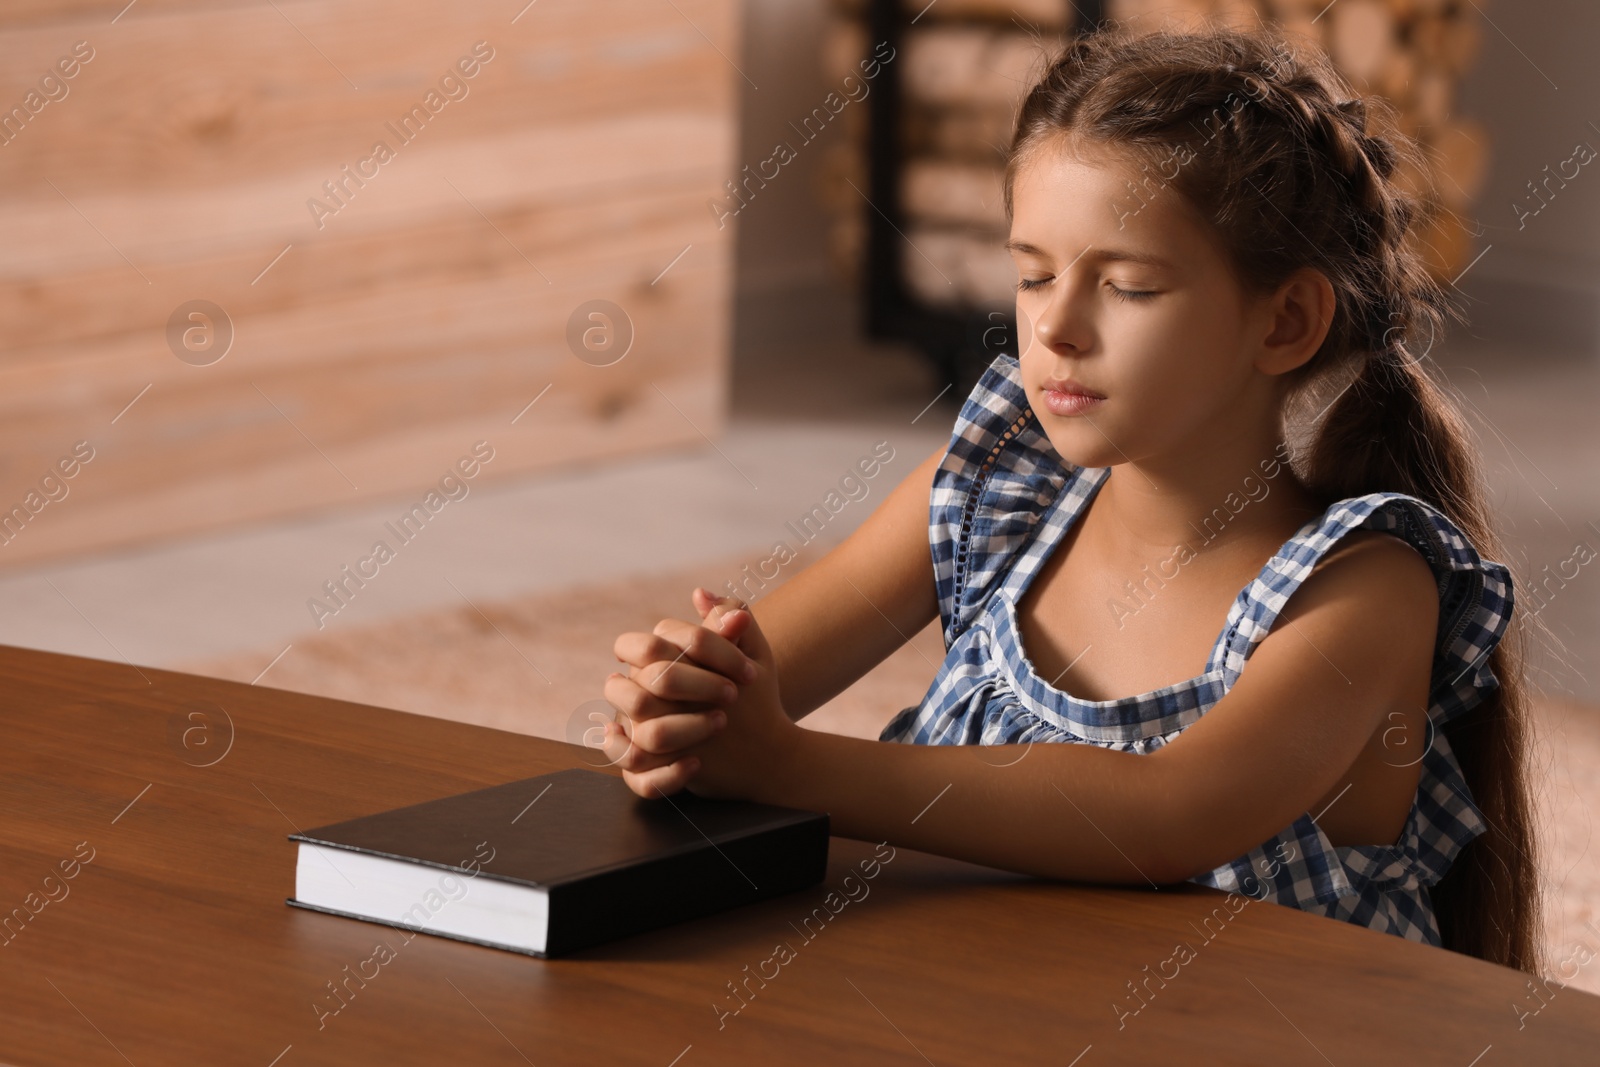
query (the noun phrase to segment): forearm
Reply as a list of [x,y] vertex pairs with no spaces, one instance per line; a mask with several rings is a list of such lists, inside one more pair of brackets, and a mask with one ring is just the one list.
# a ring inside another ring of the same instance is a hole
[[[796,582],[788,582],[748,608],[766,636],[773,652],[782,706],[791,721],[797,722],[834,695],[826,691],[832,687],[821,671],[804,669],[807,650],[804,643],[816,630],[807,621],[807,596]],[[831,662],[819,656],[811,656],[813,662]]]
[[1184,829],[1163,816],[1171,811],[1158,767],[1146,756],[1081,744],[1055,743],[997,746],[918,745],[872,741],[801,729],[780,768],[752,799],[829,814],[833,835],[897,845],[1025,874],[1084,882],[1147,885],[1184,880]]
[[797,722],[839,694],[892,653],[905,639],[892,623],[845,584],[845,592],[854,603],[828,603],[829,594],[818,580],[829,561],[823,560],[811,572],[799,576],[750,607],[773,650],[782,704],[791,721]]

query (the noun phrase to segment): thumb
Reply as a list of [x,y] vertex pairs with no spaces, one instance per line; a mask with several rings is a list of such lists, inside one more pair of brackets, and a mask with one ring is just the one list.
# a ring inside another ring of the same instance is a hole
[[755,621],[753,614],[742,600],[729,596],[718,596],[698,587],[694,592],[695,606],[701,614],[703,624],[739,646],[751,659],[760,660],[768,654],[768,646]]
[[745,607],[745,602],[735,597],[715,594],[702,587],[696,587],[693,593],[694,605],[701,618],[703,625],[723,634],[723,621],[731,611]]
[[727,599],[720,597],[704,588],[698,586],[693,590],[692,597],[693,605],[704,623],[709,614],[714,610],[717,605]]
[[748,606],[732,603],[720,614],[718,632],[738,646],[748,658],[759,663],[771,664],[771,652],[757,621]]

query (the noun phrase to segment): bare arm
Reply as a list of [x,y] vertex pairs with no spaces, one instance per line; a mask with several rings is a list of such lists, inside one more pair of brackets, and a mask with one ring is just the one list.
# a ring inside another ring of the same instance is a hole
[[1171,743],[1147,756],[1082,744],[1037,744],[1003,765],[980,746],[904,745],[802,730],[749,799],[830,813],[834,834],[890,843],[1026,874],[1094,882],[1154,884],[1186,880],[1246,853],[1288,826],[1342,780],[1389,710],[1427,700],[1414,690],[1419,668],[1430,662],[1439,606],[1433,575],[1416,551],[1392,538],[1380,538],[1314,570],[1292,597],[1234,686],[1207,714]]
[[850,686],[938,616],[928,525],[932,476],[947,449],[942,445],[910,472],[847,539],[750,608],[773,650],[783,706],[796,722]]

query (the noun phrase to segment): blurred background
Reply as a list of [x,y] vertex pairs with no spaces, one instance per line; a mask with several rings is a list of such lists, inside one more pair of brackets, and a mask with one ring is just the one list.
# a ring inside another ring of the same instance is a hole
[[[1589,668],[1600,640],[1600,599],[1589,563],[1600,540],[1600,446],[1592,425],[1600,331],[1600,196],[1585,166],[1595,156],[1600,9],[1571,0],[1516,6],[1477,0],[1155,2],[810,0],[537,0],[342,0],[11,0],[0,14],[0,408],[0,642],[255,682],[578,742],[621,634],[692,613],[695,584],[755,601],[841,542],[921,459],[946,443],[960,402],[991,358],[1010,347],[1014,270],[1005,252],[999,170],[1020,95],[1062,42],[1110,18],[1144,27],[1277,22],[1328,50],[1362,93],[1388,99],[1427,153],[1428,173],[1401,176],[1429,197],[1423,251],[1471,321],[1428,351],[1479,436],[1515,581],[1533,656],[1553,960],[1596,938],[1600,885],[1589,814],[1600,804],[1600,692]],[[804,724],[871,738],[898,709],[919,701],[944,653],[934,624]],[[1600,992],[1592,967],[1571,983]]]

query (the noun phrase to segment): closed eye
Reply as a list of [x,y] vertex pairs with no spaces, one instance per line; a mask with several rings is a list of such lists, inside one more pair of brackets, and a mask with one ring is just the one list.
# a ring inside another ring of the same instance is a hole
[[1124,290],[1114,286],[1109,286],[1114,295],[1119,299],[1130,301],[1148,300],[1158,295],[1157,291],[1144,291]]
[[[1119,299],[1129,301],[1147,300],[1157,295],[1159,291],[1148,291],[1126,290],[1108,284],[1108,289]],[[1020,279],[1017,285],[1018,291],[1030,291],[1047,285],[1051,279]]]

